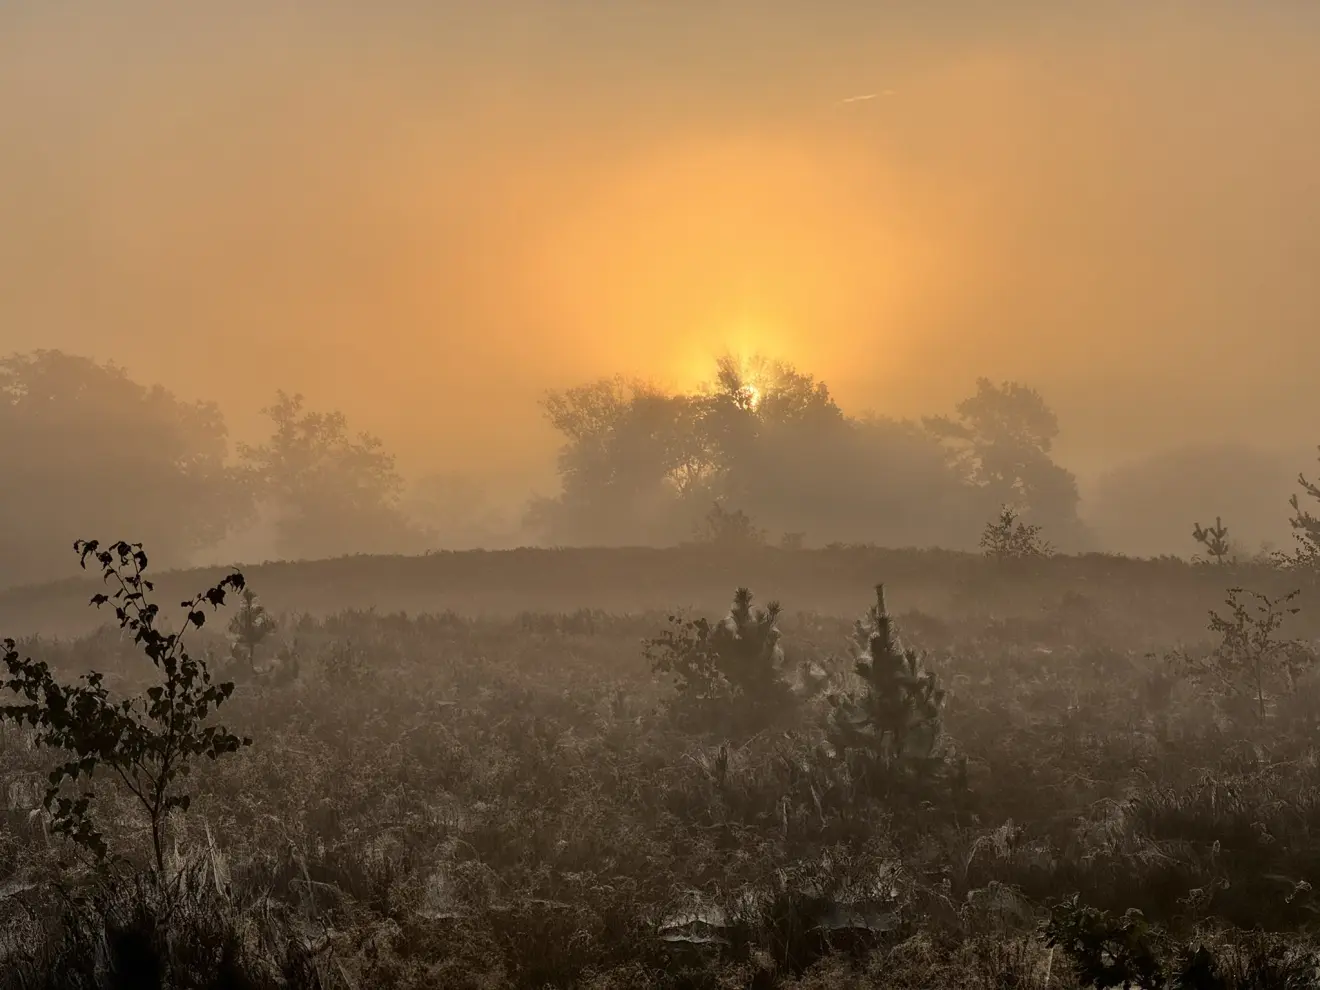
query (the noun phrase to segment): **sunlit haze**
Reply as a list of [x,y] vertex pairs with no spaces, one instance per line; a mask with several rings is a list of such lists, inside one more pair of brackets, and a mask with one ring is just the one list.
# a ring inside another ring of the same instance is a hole
[[984,376],[1033,385],[1059,414],[1058,459],[1089,485],[1109,468],[1171,448],[1208,443],[1244,444],[1288,457],[1285,484],[1320,435],[1320,5],[1305,3],[1054,3],[694,2],[284,3],[123,3],[9,3],[0,8],[0,351],[56,348],[120,363],[138,380],[220,403],[237,441],[260,436],[260,412],[282,388],[381,436],[408,477],[444,471],[485,479],[511,493],[553,490],[556,440],[537,403],[545,393],[620,372],[686,390],[709,378],[719,354],[766,354],[825,380],[845,412],[913,416],[946,412]]

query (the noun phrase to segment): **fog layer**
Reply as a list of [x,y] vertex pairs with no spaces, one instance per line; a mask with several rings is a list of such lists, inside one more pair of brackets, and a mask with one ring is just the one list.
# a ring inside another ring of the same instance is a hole
[[253,439],[276,388],[302,393],[382,437],[409,476],[440,472],[485,476],[506,491],[553,487],[554,438],[536,404],[545,391],[624,371],[690,389],[725,349],[781,357],[827,382],[843,409],[903,417],[943,411],[969,392],[977,375],[1028,382],[1060,416],[1059,459],[1087,479],[1169,448],[1213,442],[1295,453],[1319,441],[1320,315],[1320,7],[1293,3],[1105,4],[1103,17],[1039,4],[910,4],[512,2],[421,5],[398,1],[370,5],[55,3],[0,7],[0,351],[53,347],[122,363],[139,380],[220,403],[237,439]]

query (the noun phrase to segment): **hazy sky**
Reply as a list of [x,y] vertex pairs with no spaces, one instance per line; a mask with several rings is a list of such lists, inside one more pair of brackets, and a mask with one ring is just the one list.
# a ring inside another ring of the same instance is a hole
[[692,386],[726,346],[782,357],[828,380],[845,408],[905,415],[941,411],[970,391],[978,374],[1037,385],[1064,422],[1063,456],[1081,468],[1210,434],[1300,447],[1320,441],[1320,4],[1296,0],[1230,3],[805,0],[544,0],[170,3],[16,0],[0,4],[0,351],[50,346],[120,361],[139,379],[222,402],[237,435],[248,437],[276,388],[299,391],[385,437],[407,469],[501,470],[546,460],[550,441],[535,404],[542,391],[622,370]]

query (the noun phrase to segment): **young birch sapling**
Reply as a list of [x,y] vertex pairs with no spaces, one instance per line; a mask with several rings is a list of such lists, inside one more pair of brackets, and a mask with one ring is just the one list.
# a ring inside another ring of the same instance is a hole
[[986,525],[979,544],[986,556],[1001,559],[1023,559],[1050,556],[1053,552],[1053,546],[1043,538],[1041,525],[1023,523],[1013,508],[1004,505],[997,519]]
[[[121,628],[129,633],[159,673],[159,680],[138,697],[112,700],[99,672],[88,672],[71,685],[59,681],[46,663],[20,657],[13,639],[3,641],[4,686],[22,701],[0,706],[0,719],[35,727],[37,745],[64,752],[65,758],[51,773],[43,804],[52,817],[52,828],[102,860],[110,854],[104,834],[93,818],[91,779],[98,769],[108,769],[132,795],[149,819],[155,868],[161,877],[165,870],[165,828],[171,811],[186,811],[191,801],[185,783],[197,758],[214,759],[252,744],[223,727],[204,723],[232,695],[233,683],[213,683],[205,661],[190,656],[184,645],[184,632],[205,625],[207,606],[214,610],[225,603],[227,593],[244,589],[243,574],[235,572],[181,606],[187,611],[179,633],[165,633],[159,630],[160,608],[148,599],[154,584],[144,576],[149,562],[141,545],[119,542],[103,550],[97,541],[78,541],[73,545],[84,570],[93,558],[111,590],[91,597],[94,606],[111,605]],[[74,784],[85,779],[86,789],[74,797],[62,793],[65,782]]]

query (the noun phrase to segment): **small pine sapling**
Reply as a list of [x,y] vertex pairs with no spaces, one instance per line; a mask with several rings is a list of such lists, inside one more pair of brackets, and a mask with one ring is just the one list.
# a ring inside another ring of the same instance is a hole
[[[1266,717],[1268,698],[1274,685],[1282,683],[1290,690],[1313,659],[1298,642],[1280,637],[1277,633],[1286,619],[1300,611],[1292,602],[1299,594],[1298,589],[1274,599],[1262,593],[1232,587],[1226,600],[1229,610],[1227,617],[1211,609],[1208,629],[1220,636],[1220,641],[1206,657],[1195,657],[1181,651],[1170,656],[1173,663],[1194,681],[1208,685],[1223,698],[1248,698],[1260,721]],[[1255,600],[1253,604],[1244,601],[1244,594]]]
[[246,662],[249,672],[255,672],[257,649],[265,639],[276,630],[276,622],[259,601],[251,588],[245,587],[242,592],[240,605],[229,625],[228,630],[232,638],[234,654]]
[[860,650],[854,669],[863,684],[860,691],[831,694],[831,742],[848,766],[852,775],[873,793],[884,796],[904,782],[927,782],[946,762],[940,748],[944,694],[933,671],[923,670],[920,654],[901,644],[881,585],[876,586],[876,600],[863,620],[856,621],[854,637]]
[[792,690],[782,671],[784,661],[777,624],[781,609],[775,601],[763,608],[753,608],[753,595],[747,588],[738,588],[729,615],[714,625],[704,618],[684,619],[675,615],[669,616],[670,628],[643,645],[654,672],[674,676],[679,695],[674,713],[708,724],[713,721],[735,730],[756,731],[786,712],[793,702]]
[[[1198,522],[1194,524],[1192,535],[1195,541],[1205,547],[1206,553],[1218,565],[1223,565],[1234,562],[1231,558],[1232,550],[1228,534],[1229,530],[1222,522],[1221,518],[1217,516],[1213,527],[1203,527]],[[1200,557],[1193,557],[1194,562],[1201,562]]]
[[[12,638],[3,642],[3,659],[8,676],[2,685],[23,699],[22,703],[0,705],[0,719],[35,726],[37,745],[63,751],[68,757],[51,772],[43,803],[53,819],[52,831],[66,836],[102,861],[110,854],[105,837],[93,818],[91,780],[97,768],[111,769],[149,818],[156,871],[164,877],[165,826],[172,810],[187,811],[191,797],[183,787],[197,758],[215,759],[252,743],[221,726],[203,724],[232,694],[233,683],[213,683],[205,661],[193,658],[184,647],[184,632],[206,623],[205,605],[218,610],[229,592],[244,588],[244,577],[237,571],[181,606],[187,612],[180,632],[167,634],[158,630],[159,606],[147,600],[154,584],[144,576],[149,562],[140,544],[117,543],[103,550],[96,541],[79,541],[73,546],[85,570],[89,556],[101,566],[103,580],[113,588],[110,593],[99,593],[90,600],[95,607],[112,604],[121,629],[128,631],[162,677],[140,697],[112,701],[99,672],[91,671],[72,685],[59,682],[46,663],[20,657]],[[60,794],[65,781],[75,782],[85,777],[88,788],[75,798]]]
[[1001,559],[1014,559],[1037,558],[1052,555],[1053,546],[1042,538],[1042,526],[1024,523],[1013,508],[1004,505],[998,518],[986,526],[979,544],[986,556]]

